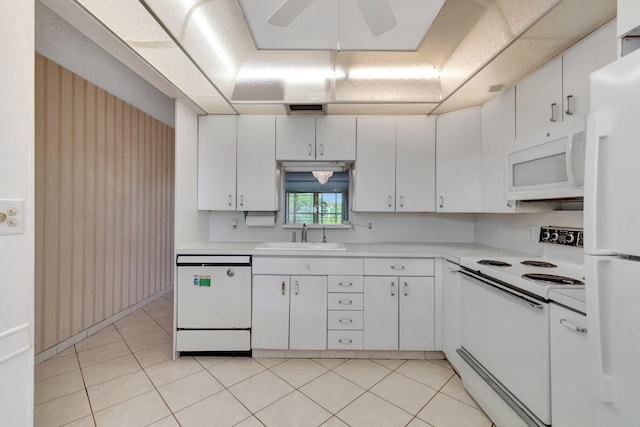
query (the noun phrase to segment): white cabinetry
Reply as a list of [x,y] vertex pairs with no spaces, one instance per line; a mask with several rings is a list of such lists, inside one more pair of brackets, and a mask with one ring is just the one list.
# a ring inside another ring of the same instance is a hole
[[358,117],[357,122],[357,157],[355,183],[354,210],[387,212],[391,211],[425,212],[434,210],[435,164],[435,118],[425,116],[406,116],[402,117]]
[[364,336],[363,349],[368,350],[405,350],[426,351],[435,350],[435,300],[434,259],[383,259],[369,258],[364,260]]
[[237,211],[278,211],[277,189],[278,189],[275,154],[275,118],[271,116],[239,116],[237,126]]
[[236,116],[200,116],[198,130],[198,210],[236,210]]
[[556,304],[550,304],[551,354],[551,374],[552,410],[551,419],[554,427],[586,427],[593,426],[593,412],[594,402],[591,392],[590,373],[587,354],[588,350],[586,316],[568,309]]
[[275,155],[275,118],[271,116],[201,116],[199,121],[198,184],[198,209],[205,210],[273,211],[278,210],[277,201],[277,179]]
[[462,360],[456,351],[461,346],[460,307],[460,275],[456,272],[460,269],[459,265],[446,260],[443,264],[443,307],[442,311],[443,321],[443,350],[448,360],[456,369],[460,369]]
[[507,177],[508,173],[506,159],[507,150],[512,147],[515,139],[515,89],[511,88],[488,101],[482,107],[481,112],[482,144],[481,148],[482,170],[481,182],[482,186],[482,196],[481,205],[483,213],[510,213],[515,211],[515,203],[506,199]]
[[289,318],[289,349],[318,350],[326,349],[327,315],[327,276],[291,276],[291,290]]
[[617,36],[622,37],[630,32],[640,26],[640,3],[636,0],[617,0]]
[[610,22],[539,69],[516,85],[516,126],[517,138],[522,138],[537,130],[547,127],[553,122],[560,122],[572,116],[585,115],[589,113],[589,75],[594,71],[615,60],[616,54],[615,22]]
[[285,275],[253,275],[252,306],[252,348],[265,349],[289,349],[289,309],[290,277]]
[[436,170],[436,184],[437,204],[436,208],[438,212],[479,212],[481,208],[481,112],[480,107],[437,116]]
[[309,160],[344,161],[355,161],[355,137],[356,133],[354,117],[344,116],[304,117],[288,116],[276,116],[276,160],[292,161]]
[[328,315],[327,324],[328,332],[327,349],[338,349],[359,350],[363,348],[363,276],[329,276],[328,281]]

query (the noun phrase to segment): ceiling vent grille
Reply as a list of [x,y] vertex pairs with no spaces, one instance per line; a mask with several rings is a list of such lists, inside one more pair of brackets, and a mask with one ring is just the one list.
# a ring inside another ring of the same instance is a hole
[[321,104],[288,104],[288,112],[290,115],[301,114],[305,115],[316,114],[326,114],[326,110],[325,105]]

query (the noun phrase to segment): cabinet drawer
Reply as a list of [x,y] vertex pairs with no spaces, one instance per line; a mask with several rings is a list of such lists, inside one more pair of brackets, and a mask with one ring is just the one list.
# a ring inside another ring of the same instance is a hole
[[363,292],[363,276],[359,275],[360,276],[328,276],[328,292]]
[[343,310],[339,311],[328,311],[328,330],[362,330],[363,326],[363,311],[346,311]]
[[434,259],[419,259],[385,258],[364,258],[364,275],[371,275],[396,276],[434,276]]
[[328,340],[327,349],[344,349],[359,350],[363,348],[363,331],[342,331],[330,330],[328,333]]
[[307,257],[294,258],[292,257],[259,257],[257,256],[253,258],[252,274],[277,274],[300,275],[361,275],[363,270],[363,259],[359,258],[351,258],[339,257],[335,258],[325,257],[321,258]]
[[354,310],[363,310],[363,293],[328,293],[328,310],[345,310],[349,311]]

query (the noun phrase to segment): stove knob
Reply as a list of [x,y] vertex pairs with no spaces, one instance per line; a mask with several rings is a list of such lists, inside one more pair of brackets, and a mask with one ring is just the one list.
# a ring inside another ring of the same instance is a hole
[[549,241],[550,237],[550,232],[548,231],[544,231],[543,233],[542,240],[545,241]]
[[566,235],[566,242],[569,243],[573,243],[575,239],[575,235],[572,233],[570,233]]
[[559,237],[557,232],[555,232],[551,234],[551,236],[550,241],[553,242],[557,242],[557,241]]

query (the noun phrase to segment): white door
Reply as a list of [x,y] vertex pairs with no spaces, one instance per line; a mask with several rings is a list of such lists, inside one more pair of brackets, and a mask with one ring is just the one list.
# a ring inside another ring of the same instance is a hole
[[396,148],[396,182],[395,203],[396,211],[417,212],[435,212],[435,117],[419,116],[397,117]]
[[398,277],[374,276],[366,276],[364,279],[364,339],[363,348],[366,350],[398,350],[398,300],[399,284]]
[[253,281],[252,324],[251,347],[258,349],[275,349],[286,350],[289,346],[289,306],[290,280],[289,276],[253,275]]
[[352,116],[323,116],[321,117],[316,117],[316,159],[320,160],[335,161],[349,161],[356,160],[356,119]]
[[361,211],[395,211],[395,177],[396,117],[357,117],[357,157],[355,171],[354,210]]
[[236,211],[236,116],[199,116],[198,136],[198,209],[205,210]]
[[[34,151],[34,2],[0,2],[0,32],[4,65],[0,87],[4,99],[0,103],[0,168],[0,199],[24,199],[24,211],[16,218],[24,224],[24,233],[9,235],[0,234],[0,410],[1,424],[8,426],[29,426],[33,424],[34,354],[33,342],[34,278],[34,262],[33,258],[34,238],[33,215]],[[0,224],[0,229],[6,230],[6,224]]]
[[297,350],[325,350],[327,343],[327,276],[291,276],[290,318],[290,335],[289,348]]
[[400,276],[399,281],[399,350],[430,351],[435,350],[435,285],[433,277],[414,277]]
[[591,81],[592,111],[587,123],[587,154],[586,158],[584,202],[585,253],[613,253],[640,256],[640,200],[637,196],[640,179],[640,169],[637,164],[640,157],[640,145],[637,140],[640,133],[640,121],[638,115],[640,104],[640,51],[636,51],[592,74]]
[[559,122],[563,120],[562,107],[563,103],[562,96],[562,57],[559,56],[519,82],[516,86],[516,135],[518,139],[525,137],[534,131],[548,126],[554,122]]
[[315,117],[280,116],[276,116],[276,159],[292,161],[299,160],[312,160],[316,157],[315,124]]
[[640,384],[640,369],[638,365],[640,354],[640,313],[637,306],[640,299],[640,262],[613,257],[585,256],[585,263],[587,302],[587,314],[589,353],[593,376],[590,382],[595,386],[596,410],[594,426],[640,426],[640,411],[638,411],[638,384]]
[[462,360],[456,351],[461,346],[460,330],[460,319],[461,315],[460,308],[460,284],[459,265],[447,261],[444,263],[443,282],[443,307],[442,311],[443,321],[443,350],[447,358],[452,365],[460,370]]

